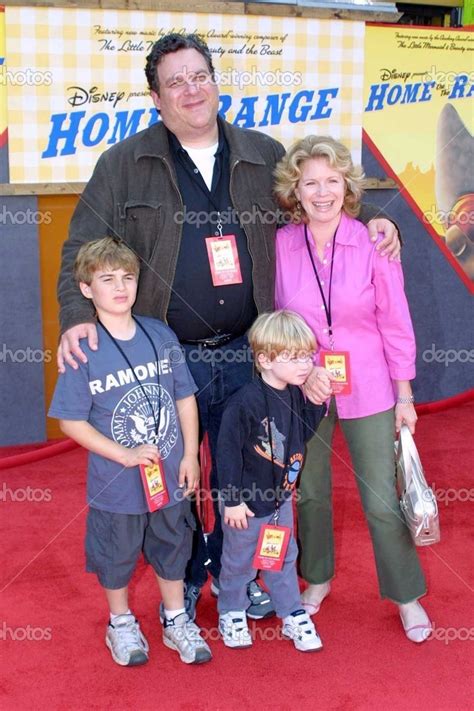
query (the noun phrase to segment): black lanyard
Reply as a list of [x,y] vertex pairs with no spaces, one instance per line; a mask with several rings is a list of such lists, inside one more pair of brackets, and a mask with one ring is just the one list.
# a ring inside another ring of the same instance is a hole
[[138,377],[127,355],[114,337],[100,320],[99,317],[97,320],[99,324],[114,344],[124,359],[131,370],[137,383],[149,405],[152,415],[155,427],[155,436],[156,444],[158,441],[161,404],[161,395],[159,375],[159,363],[158,354],[154,343],[149,334],[138,320],[132,315],[132,317],[137,326],[141,329],[150,343],[153,350],[156,362],[157,368],[158,398],[158,417],[156,417],[153,405],[146,391]]
[[[276,470],[274,458],[273,439],[271,428],[270,414],[268,398],[266,388],[271,386],[266,385],[264,381],[260,377],[259,382],[264,397],[268,431],[268,436],[272,466],[272,472],[276,499],[274,519],[276,525],[279,517],[279,511],[281,503],[278,486],[281,481],[281,475]],[[291,443],[293,427],[293,421],[294,403],[292,391],[290,387],[290,422],[287,440],[287,448],[283,471],[283,476],[288,468],[289,464]]]
[[307,224],[304,224],[304,228],[305,240],[308,252],[316,279],[322,299],[328,325],[329,338],[331,350],[334,350],[334,343],[332,327],[331,303],[332,289],[332,283],[336,236],[333,237],[331,260],[329,285],[328,292],[328,300],[326,300],[320,279],[316,268],[308,236]]

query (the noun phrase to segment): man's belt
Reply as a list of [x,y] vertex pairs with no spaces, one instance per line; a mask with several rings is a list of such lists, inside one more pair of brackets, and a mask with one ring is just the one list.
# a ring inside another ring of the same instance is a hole
[[219,348],[224,345],[237,338],[242,334],[237,335],[233,334],[222,334],[211,337],[203,339],[191,340],[181,340],[180,342],[185,345],[194,345],[199,346],[203,348],[210,349],[214,349]]

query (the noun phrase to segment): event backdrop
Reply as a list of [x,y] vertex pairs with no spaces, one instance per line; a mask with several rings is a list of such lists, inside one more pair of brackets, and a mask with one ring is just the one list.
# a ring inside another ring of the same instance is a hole
[[[464,393],[473,383],[474,333],[472,329],[473,32],[435,28],[364,26],[362,23],[294,18],[8,7],[5,20],[0,7],[0,182],[38,183],[39,197],[26,186],[23,198],[10,194],[0,198],[0,262],[9,266],[0,285],[0,388],[7,417],[0,418],[0,445],[42,440],[46,436],[45,407],[49,402],[57,374],[54,357],[59,329],[55,288],[62,243],[81,187],[67,184],[87,181],[100,152],[158,119],[150,101],[143,71],[145,58],[154,40],[170,30],[198,31],[206,37],[214,57],[222,99],[220,112],[239,126],[254,128],[279,138],[287,146],[294,138],[313,132],[336,135],[350,145],[355,159],[359,161],[363,125],[362,159],[368,177],[395,179],[401,189],[370,190],[367,199],[392,215],[402,231],[405,284],[417,335],[416,402],[430,402]],[[47,436],[59,436],[55,422],[48,421]],[[7,143],[5,102],[7,93],[10,144]],[[20,197],[22,185],[11,188]]]
[[200,33],[207,41],[212,52],[221,94],[220,111],[228,120],[242,127],[263,130],[288,145],[292,140],[310,132],[327,133],[343,138],[360,162],[364,49],[364,23],[353,22],[254,16],[113,11],[105,10],[29,8],[6,7],[8,69],[14,72],[24,71],[25,56],[34,68],[31,84],[9,86],[8,96],[10,159],[10,178],[12,182],[74,182],[88,180],[98,156],[108,147],[159,119],[149,96],[144,73],[145,59],[154,41],[169,31]]

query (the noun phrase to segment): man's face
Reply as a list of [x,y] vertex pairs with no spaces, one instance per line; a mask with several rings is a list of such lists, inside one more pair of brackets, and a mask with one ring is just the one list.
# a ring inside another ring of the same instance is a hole
[[205,58],[196,49],[182,49],[164,56],[157,68],[157,73],[159,85],[159,95],[155,92],[151,92],[154,104],[161,114],[162,119],[167,128],[173,132],[181,142],[191,139],[205,138],[211,131],[215,130],[218,107],[218,89],[210,74]]

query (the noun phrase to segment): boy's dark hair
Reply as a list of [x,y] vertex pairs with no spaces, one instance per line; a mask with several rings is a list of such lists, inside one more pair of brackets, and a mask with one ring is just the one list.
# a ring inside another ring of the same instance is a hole
[[184,35],[176,33],[169,33],[155,42],[150,53],[146,59],[145,73],[150,90],[156,92],[159,96],[159,85],[157,73],[157,66],[167,54],[175,52],[184,49],[194,49],[200,53],[205,59],[213,81],[215,77],[215,72],[210,51],[206,43],[196,34],[190,34]]

